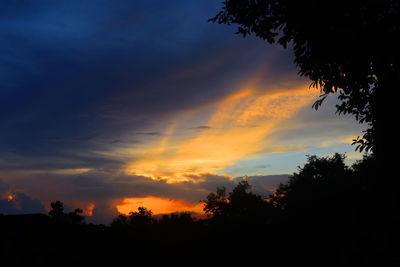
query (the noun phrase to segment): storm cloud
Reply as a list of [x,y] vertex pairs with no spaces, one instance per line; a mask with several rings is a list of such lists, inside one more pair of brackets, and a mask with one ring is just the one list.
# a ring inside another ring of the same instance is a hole
[[12,191],[9,185],[0,178],[0,214],[15,214],[38,213],[45,213],[46,211],[43,205],[40,200],[33,199],[24,193],[16,191]]
[[[118,213],[116,206],[127,198],[156,197],[180,200],[195,204],[216,188],[224,186],[229,190],[246,174],[255,191],[266,197],[286,176],[274,175],[288,173],[286,169],[277,169],[270,155],[285,147],[288,151],[299,150],[307,152],[303,147],[299,148],[299,141],[308,138],[308,144],[325,142],[318,134],[324,124],[323,133],[333,133],[343,139],[360,130],[348,120],[339,123],[331,117],[312,113],[309,107],[314,96],[307,88],[307,81],[297,75],[291,52],[253,37],[244,39],[234,33],[232,28],[207,22],[221,7],[217,0],[174,0],[102,1],[2,1],[0,12],[0,49],[0,80],[2,96],[0,100],[0,169],[1,206],[4,213],[44,211],[51,201],[60,200],[71,208],[80,207],[95,221],[107,222]],[[319,138],[316,143],[311,137]]]

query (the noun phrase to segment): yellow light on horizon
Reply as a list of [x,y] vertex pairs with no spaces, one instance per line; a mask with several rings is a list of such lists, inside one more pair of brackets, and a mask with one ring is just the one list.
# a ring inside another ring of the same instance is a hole
[[188,136],[174,135],[178,122],[167,129],[165,135],[155,148],[154,141],[147,149],[147,154],[141,154],[140,159],[127,165],[126,170],[128,174],[145,176],[155,180],[165,180],[170,183],[193,181],[192,176],[200,177],[201,173],[216,173],[235,163],[243,157],[257,153],[265,149],[269,145],[265,137],[274,130],[281,121],[290,118],[301,108],[311,103],[316,95],[315,91],[309,90],[308,85],[302,85],[297,88],[260,93],[260,91],[248,86],[228,96],[219,102],[215,111],[204,125],[209,125],[209,130],[195,132]]
[[137,211],[138,207],[144,207],[152,211],[154,215],[163,214],[167,214],[179,212],[194,212],[199,214],[203,214],[203,203],[192,204],[181,200],[177,200],[166,198],[151,196],[139,198],[125,198],[121,204],[115,205],[119,213],[127,215],[132,211]]

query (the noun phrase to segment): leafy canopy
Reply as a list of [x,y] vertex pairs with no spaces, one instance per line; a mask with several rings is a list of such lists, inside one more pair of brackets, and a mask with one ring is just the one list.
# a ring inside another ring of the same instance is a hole
[[380,116],[385,115],[382,108],[384,90],[386,95],[394,92],[400,82],[399,66],[400,28],[400,2],[391,0],[347,1],[349,0],[330,0],[326,1],[312,0],[295,1],[289,0],[227,0],[222,2],[222,10],[209,21],[230,25],[234,24],[238,25],[238,33],[245,37],[250,34],[254,34],[258,37],[271,43],[277,43],[285,47],[292,46],[295,57],[295,63],[299,69],[299,74],[310,78],[312,87],[319,88],[321,92],[320,98],[312,106],[317,109],[328,95],[338,91],[340,102],[337,106],[337,114],[353,114],[360,123],[366,123],[370,126],[364,133],[363,138],[357,138],[354,142],[359,150],[374,150],[377,144],[377,136],[381,130],[378,124],[384,119]]
[[56,222],[60,223],[79,224],[80,224],[84,221],[85,217],[81,215],[84,211],[82,209],[78,208],[73,211],[68,213],[64,213],[64,204],[60,201],[58,200],[54,202],[51,202],[51,208],[49,212],[48,213],[51,218]]
[[240,181],[228,195],[225,187],[217,188],[216,193],[212,192],[202,202],[205,203],[204,210],[208,216],[212,217],[215,220],[225,222],[229,221],[240,222],[254,222],[252,223],[260,222],[262,223],[266,221],[270,215],[269,212],[269,204],[260,196],[250,191],[250,187],[251,187],[247,181]]

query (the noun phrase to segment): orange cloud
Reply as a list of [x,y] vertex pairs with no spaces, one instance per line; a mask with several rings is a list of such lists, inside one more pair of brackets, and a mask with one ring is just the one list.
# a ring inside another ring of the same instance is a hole
[[175,212],[195,212],[200,214],[203,213],[203,203],[193,204],[180,200],[176,200],[151,196],[147,197],[139,198],[125,198],[122,203],[116,205],[119,213],[128,215],[132,211],[137,211],[138,207],[145,207],[151,210],[154,215],[161,214],[167,214]]
[[85,211],[84,210],[84,215],[87,216],[92,216],[93,214],[93,209],[95,208],[95,204],[93,203],[89,203]]
[[255,86],[253,82],[248,82],[243,88],[221,100],[212,114],[204,124],[208,126],[207,131],[193,132],[189,135],[182,136],[182,132],[176,131],[179,120],[166,130],[166,135],[158,141],[152,143],[147,147],[142,147],[141,159],[127,165],[127,172],[132,174],[141,175],[155,179],[163,179],[170,183],[188,181],[190,176],[194,176],[200,173],[214,173],[236,163],[239,159],[259,152],[265,149],[269,144],[265,137],[272,132],[279,123],[292,117],[298,110],[312,102],[317,94],[314,90],[310,90],[306,84],[287,90],[261,90]]

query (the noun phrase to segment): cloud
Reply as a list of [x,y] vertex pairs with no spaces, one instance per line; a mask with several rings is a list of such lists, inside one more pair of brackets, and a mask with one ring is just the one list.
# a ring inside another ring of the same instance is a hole
[[112,144],[139,144],[142,142],[138,140],[125,140],[115,139],[117,140],[113,140],[109,143]]
[[336,109],[336,105],[339,101],[336,95],[330,95],[317,112],[309,106],[302,107],[295,115],[279,124],[273,130],[266,138],[274,141],[272,145],[265,148],[264,152],[273,152],[296,151],[302,150],[306,151],[314,148],[329,147],[337,146],[343,144],[350,144],[354,138],[361,134],[367,125],[360,124],[350,115],[338,115],[335,113]]
[[90,151],[85,150],[84,146],[81,150],[76,150],[76,148],[53,151],[48,151],[45,145],[42,149],[36,148],[30,151],[20,151],[20,150],[8,152],[6,151],[0,152],[1,157],[0,162],[0,170],[5,171],[27,171],[54,172],[65,170],[73,170],[97,168],[118,169],[124,164],[121,159],[113,158],[98,152]]
[[[146,177],[112,173],[105,171],[90,171],[82,174],[35,174],[25,175],[11,179],[11,186],[5,182],[0,183],[3,192],[8,192],[10,188],[26,188],[26,193],[12,192],[13,200],[11,204],[6,198],[1,200],[2,213],[23,213],[40,212],[47,213],[44,207],[50,207],[50,201],[61,200],[70,211],[78,207],[84,210],[88,222],[109,223],[118,215],[118,211],[124,205],[140,199],[149,205],[147,208],[156,210],[158,213],[163,205],[169,210],[176,209],[175,211],[190,211],[201,212],[199,201],[205,199],[209,193],[215,191],[217,187],[224,187],[230,192],[240,179],[227,176],[209,173],[190,175],[189,180],[185,182],[170,184],[163,180],[156,181]],[[281,181],[283,176],[261,176],[259,177],[248,177],[249,181],[253,186],[254,191],[265,196],[277,181]],[[148,201],[152,199],[158,199],[160,203]],[[127,205],[125,209],[132,209],[133,205]],[[35,200],[39,196],[41,201]]]
[[197,215],[204,214],[203,209],[204,204],[200,203],[195,203],[197,204],[190,203],[180,200],[176,200],[167,198],[163,198],[151,196],[142,198],[127,198],[123,200],[123,202],[117,205],[118,212],[124,214],[128,214],[132,211],[136,211],[140,207],[148,207],[152,211],[154,215],[167,214],[179,212],[190,212]]
[[[14,3],[10,1],[4,3],[7,14],[1,13],[2,22],[0,26],[1,48],[5,55],[0,58],[0,78],[3,96],[0,100],[0,173],[5,181],[0,184],[1,193],[14,191],[22,206],[29,210],[41,209],[37,199],[47,208],[51,201],[59,199],[71,207],[81,207],[94,220],[107,221],[118,212],[116,206],[128,198],[145,198],[152,196],[161,199],[172,199],[195,205],[218,186],[233,187],[236,181],[234,172],[228,173],[230,167],[243,168],[235,165],[241,161],[259,159],[263,153],[301,150],[310,145],[329,145],[323,137],[315,141],[319,133],[331,140],[344,140],[355,128],[346,123],[341,124],[320,112],[313,114],[307,111],[318,92],[309,90],[307,82],[297,76],[291,53],[276,46],[266,46],[264,41],[251,37],[244,39],[233,34],[232,29],[206,22],[219,10],[219,3],[211,0],[197,1],[193,0],[141,1],[120,1],[116,4],[75,1],[46,3],[41,1]],[[271,190],[271,179],[254,177],[254,187],[264,193]],[[15,208],[5,197],[2,202],[5,211]]]
[[255,193],[260,195],[264,197],[267,197],[273,193],[275,189],[277,189],[280,183],[284,183],[288,181],[289,177],[289,175],[283,174],[281,175],[264,175],[248,176],[235,178],[235,182],[237,182],[243,179],[244,179],[250,183],[251,187],[251,188]]
[[43,205],[39,200],[33,199],[24,193],[16,191],[11,191],[9,184],[5,183],[1,178],[0,181],[0,213],[5,214],[14,214],[37,213],[47,213]]
[[19,214],[20,212],[20,210],[15,207],[14,203],[7,200],[1,199],[0,200],[0,214]]
[[[266,85],[258,83],[260,79],[256,75],[241,84],[238,91],[226,97],[218,102],[206,122],[208,131],[196,131],[182,136],[175,126],[168,128],[167,138],[148,143],[148,149],[145,143],[143,149],[147,152],[138,154],[136,149],[120,148],[119,153],[135,155],[135,159],[126,168],[127,173],[149,177],[156,180],[163,179],[170,183],[188,181],[198,174],[219,172],[229,166],[233,165],[244,157],[261,152],[271,141],[265,139],[279,124],[295,115],[298,110],[310,104],[317,94],[309,90],[307,85],[297,83],[295,87],[288,87],[284,89],[270,88]],[[176,126],[180,124],[179,117],[176,117]],[[259,125],[259,127],[243,127],[248,125]],[[209,112],[208,109],[196,112]],[[185,118],[183,122],[189,119]],[[196,116],[195,112],[192,116]]]
[[137,135],[142,135],[157,136],[162,136],[163,134],[159,132],[136,132]]
[[[92,4],[81,5],[80,1],[46,4],[29,2],[20,5],[6,4],[16,14],[4,16],[0,32],[3,41],[1,47],[7,56],[0,60],[0,68],[8,74],[1,77],[3,97],[0,101],[0,118],[3,128],[8,130],[0,132],[0,158],[5,159],[0,165],[1,169],[40,169],[59,168],[71,169],[107,167],[120,161],[119,155],[109,153],[115,145],[122,146],[136,134],[138,144],[144,140],[163,136],[168,119],[216,104],[237,90],[236,86],[268,61],[275,66],[269,70],[269,82],[279,81],[289,71],[288,54],[276,48],[266,49],[263,42],[252,38],[244,40],[234,35],[231,30],[210,24],[207,20],[219,6],[213,1],[174,1],[169,4],[159,1],[156,11],[148,1],[121,1],[120,5]],[[206,130],[205,123],[196,130]]]
[[199,130],[208,130],[213,128],[210,126],[205,125],[201,125],[199,126],[198,126],[190,128],[188,129]]
[[9,185],[6,183],[0,178],[0,191],[1,195],[3,193],[5,193],[9,191]]

